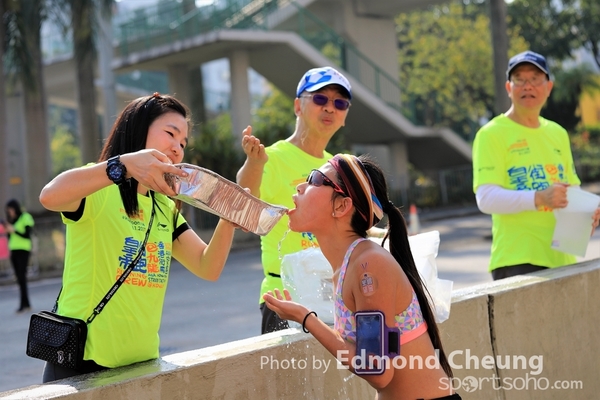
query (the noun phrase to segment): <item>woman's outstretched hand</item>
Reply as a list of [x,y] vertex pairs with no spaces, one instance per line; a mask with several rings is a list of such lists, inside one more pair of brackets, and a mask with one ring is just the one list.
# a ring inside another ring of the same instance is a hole
[[264,294],[263,297],[269,308],[278,314],[281,319],[290,320],[301,323],[303,319],[309,310],[304,306],[298,303],[292,301],[291,295],[287,289],[284,289],[283,295],[277,288],[274,292],[270,291]]

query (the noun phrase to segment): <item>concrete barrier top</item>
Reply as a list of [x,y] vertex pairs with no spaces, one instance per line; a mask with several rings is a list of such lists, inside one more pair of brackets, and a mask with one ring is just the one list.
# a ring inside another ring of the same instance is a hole
[[[455,361],[464,364],[467,356],[479,360],[507,357],[519,360],[543,360],[543,366],[530,372],[521,368],[506,369],[496,363],[490,368],[455,368],[457,382],[467,379],[481,383],[476,392],[460,392],[464,399],[543,399],[584,398],[600,391],[600,386],[594,367],[599,356],[597,326],[600,322],[597,306],[600,296],[596,288],[600,283],[600,258],[579,264],[506,279],[453,291],[450,319],[439,326],[446,355],[456,352]],[[71,399],[75,400],[116,399],[189,399],[193,398],[254,399],[314,398],[321,399],[373,398],[374,390],[364,381],[338,365],[336,360],[311,336],[295,328],[242,340],[176,354],[129,366],[0,393],[0,399]],[[497,390],[488,383],[500,379],[520,379],[522,373],[534,372],[533,378],[557,382],[586,383],[579,391],[523,391]],[[306,368],[282,368],[280,363],[294,359],[332,361],[331,368],[316,368],[314,363]],[[264,358],[278,365],[263,365]]]

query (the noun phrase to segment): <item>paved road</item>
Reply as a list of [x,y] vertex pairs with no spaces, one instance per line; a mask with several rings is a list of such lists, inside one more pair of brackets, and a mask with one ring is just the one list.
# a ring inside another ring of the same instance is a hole
[[[260,330],[260,323],[257,297],[262,277],[259,249],[232,252],[221,278],[216,282],[206,282],[193,276],[178,264],[173,266],[165,303],[164,314],[161,329],[161,355],[171,354],[246,338],[257,335]],[[483,214],[466,217],[449,219],[421,224],[421,231],[439,230],[441,239],[437,263],[440,278],[453,280],[455,289],[492,281],[487,269],[490,245],[491,218]],[[18,315],[14,313],[17,306],[18,293],[16,285],[0,286],[0,337],[2,341],[0,348],[0,392],[39,383],[44,362],[25,356],[25,346],[29,315]],[[49,309],[52,305],[60,287],[60,278],[37,281],[30,284],[31,299],[35,310]],[[584,260],[600,257],[600,232],[593,237]]]

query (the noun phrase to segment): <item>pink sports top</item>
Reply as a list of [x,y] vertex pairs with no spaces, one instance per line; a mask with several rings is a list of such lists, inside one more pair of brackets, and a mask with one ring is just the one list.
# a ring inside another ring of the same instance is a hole
[[[335,295],[335,308],[334,329],[338,331],[343,338],[353,343],[356,341],[356,329],[354,313],[345,306],[342,297],[343,284],[349,259],[355,247],[361,242],[369,239],[359,238],[352,243],[346,253],[341,268]],[[427,331],[427,325],[423,318],[416,294],[413,288],[411,302],[405,311],[395,316],[395,326],[399,328],[401,335],[400,341],[401,345],[409,342],[415,339]]]

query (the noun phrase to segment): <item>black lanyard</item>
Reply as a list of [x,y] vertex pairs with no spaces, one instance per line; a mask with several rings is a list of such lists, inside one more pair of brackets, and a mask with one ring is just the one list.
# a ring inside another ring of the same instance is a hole
[[[136,256],[109,290],[101,301],[100,301],[86,321],[87,324],[91,323],[95,318],[101,312],[108,302],[131,273],[143,255],[149,236],[152,226],[155,213],[155,204],[154,195],[150,192],[152,200],[152,208],[151,215],[144,239]],[[63,288],[61,287],[52,312],[56,312],[58,307],[58,301]]]

